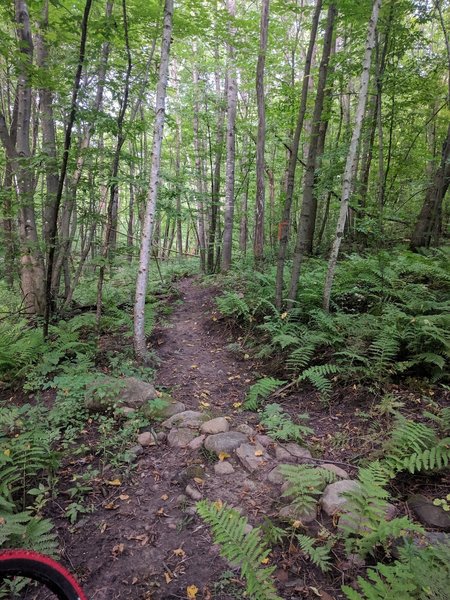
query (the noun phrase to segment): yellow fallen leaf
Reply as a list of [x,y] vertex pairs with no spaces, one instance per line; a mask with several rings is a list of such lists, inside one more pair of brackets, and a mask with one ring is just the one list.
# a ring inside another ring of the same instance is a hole
[[261,560],[261,564],[264,564],[265,565],[269,563],[270,561],[269,557],[267,557]]
[[236,408],[240,408],[238,407],[242,406],[242,402],[235,402],[234,404],[233,402],[233,407]]
[[223,461],[227,458],[230,458],[230,454],[229,454],[225,452],[220,452],[218,455],[219,461]]
[[119,506],[113,502],[110,502],[106,504],[105,503],[104,508],[107,510],[115,510],[120,507]]
[[186,588],[187,593],[187,599],[190,600],[196,600],[199,589],[194,585],[191,585]]
[[163,494],[161,497],[161,499],[164,501],[166,501],[170,498],[169,497],[167,494]]
[[106,531],[107,527],[107,523],[104,521],[103,521],[100,526],[100,528],[99,528],[101,533],[104,533]]
[[200,407],[202,408],[206,408],[210,407],[210,403],[204,401],[200,401],[199,404]]
[[11,450],[9,449],[5,449],[3,453],[5,456],[9,457],[11,453]]
[[199,485],[203,485],[204,484],[204,480],[202,478],[198,477],[194,477],[194,481]]
[[256,454],[254,455],[258,457],[263,456],[263,451],[261,450],[257,450],[253,453]]
[[280,317],[281,319],[285,319],[288,315],[288,312],[285,312],[281,314]]
[[295,529],[300,528],[302,524],[300,520],[295,520],[294,522],[293,520],[292,527]]
[[177,556],[180,557],[185,557],[186,555],[186,554],[182,548],[178,548],[174,550],[173,549],[173,553]]
[[222,500],[218,499],[218,500],[213,503],[213,504],[217,510],[221,510],[223,506],[223,504]]
[[119,499],[124,501],[129,499],[131,497],[127,494],[121,494],[120,496],[119,494]]
[[121,483],[120,479],[116,479],[105,482],[110,486],[120,486],[121,484]]
[[166,573],[165,571],[164,575],[166,583],[167,584],[169,584],[172,580],[172,578],[167,571]]
[[198,365],[194,364],[192,366],[191,364],[191,369],[197,369],[198,367]]

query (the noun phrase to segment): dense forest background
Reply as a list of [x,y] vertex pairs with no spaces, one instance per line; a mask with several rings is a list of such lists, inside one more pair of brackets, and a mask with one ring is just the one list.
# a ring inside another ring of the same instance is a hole
[[[268,398],[283,399],[283,406],[262,413],[261,427],[284,441],[303,441],[311,432],[293,412],[289,394],[306,394],[326,415],[354,405],[377,424],[379,441],[356,457],[367,520],[347,532],[346,554],[366,556],[371,542],[377,549],[409,526],[404,515],[378,538],[365,539],[367,524],[379,531],[380,517],[366,510],[390,496],[395,477],[427,471],[418,489],[448,512],[448,483],[441,470],[448,465],[449,248],[450,120],[450,6],[447,0],[177,0],[73,0],[5,0],[0,4],[0,418],[0,519],[17,523],[0,538],[0,544],[50,542],[46,550],[56,551],[47,517],[53,517],[55,486],[34,481],[56,467],[54,448],[66,453],[88,426],[95,428],[98,460],[129,468],[128,442],[161,416],[165,400],[158,395],[148,412],[123,426],[123,413],[92,418],[85,394],[95,396],[101,405],[116,397],[124,377],[153,381],[158,360],[157,331],[179,301],[176,281],[186,276],[215,293],[213,321],[235,336],[223,349],[255,364],[242,409],[261,412]],[[92,508],[87,499],[97,475],[90,475],[85,492],[74,492],[62,515],[73,523]],[[326,476],[284,473],[299,495],[303,486],[325,487]],[[445,598],[446,577],[435,596],[421,595],[417,576],[404,597],[390,587],[385,598]],[[236,518],[204,503],[199,510],[221,540],[221,518]],[[329,559],[304,539],[298,541],[304,556],[327,573]],[[394,572],[382,571],[384,586],[405,575],[403,555]],[[255,592],[247,580],[249,598],[276,598],[268,588]],[[441,569],[441,557],[432,553],[420,559]],[[358,437],[363,447],[367,442],[367,420]],[[282,533],[272,532],[269,544],[281,544]],[[412,480],[399,483],[405,499]],[[180,352],[196,354],[180,341]],[[310,506],[303,497],[296,510]]]

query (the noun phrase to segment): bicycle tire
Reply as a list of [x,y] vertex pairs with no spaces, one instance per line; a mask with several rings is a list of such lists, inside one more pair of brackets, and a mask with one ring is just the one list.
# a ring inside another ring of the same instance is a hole
[[69,571],[60,564],[51,558],[33,551],[17,549],[18,550],[0,550],[0,582],[8,577],[21,576],[26,577],[43,584],[56,595],[59,600],[87,600],[87,598],[76,580]]

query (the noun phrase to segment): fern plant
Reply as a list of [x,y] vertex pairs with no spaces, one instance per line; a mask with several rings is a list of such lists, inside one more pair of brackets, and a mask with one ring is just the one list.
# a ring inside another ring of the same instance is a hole
[[41,330],[29,329],[24,321],[12,325],[6,321],[0,324],[0,379],[10,381],[23,375],[41,356],[44,350],[45,346]]
[[[303,423],[294,423],[288,414],[283,411],[280,405],[275,402],[266,406],[261,416],[261,423],[265,428],[269,436],[276,440],[303,442],[306,436],[314,433],[312,429]],[[306,414],[301,414],[296,416],[302,421],[307,421],[310,417]]]
[[266,399],[279,388],[287,382],[269,377],[268,377],[261,379],[251,386],[246,399],[243,405],[245,409],[256,411],[257,410],[262,399]]
[[330,543],[323,546],[317,546],[317,540],[305,535],[298,534],[296,538],[302,551],[311,561],[314,564],[324,573],[330,570],[331,566]]
[[222,556],[232,564],[240,567],[241,573],[246,582],[246,595],[254,600],[281,600],[271,579],[275,567],[263,567],[270,553],[270,549],[266,548],[262,540],[260,528],[254,528],[248,533],[244,533],[247,525],[247,519],[231,508],[217,503],[212,503],[205,500],[197,503],[197,509],[200,516],[211,528],[215,543],[220,545]]
[[288,484],[283,496],[288,497],[292,497],[292,503],[300,514],[311,512],[316,506],[317,500],[326,486],[336,480],[336,475],[331,471],[306,465],[292,465],[284,464],[279,467],[280,472]]

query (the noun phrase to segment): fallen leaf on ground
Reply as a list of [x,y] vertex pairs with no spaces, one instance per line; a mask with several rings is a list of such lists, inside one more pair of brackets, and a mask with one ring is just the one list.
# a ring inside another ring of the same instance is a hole
[[194,585],[189,585],[186,590],[187,592],[187,596],[188,600],[196,600],[199,589]]
[[122,484],[120,480],[118,479],[113,479],[115,480],[106,481],[107,485],[112,486],[120,486]]
[[125,501],[123,500],[127,500],[131,497],[129,495],[125,494],[121,494],[120,496],[119,494],[119,499]]
[[104,508],[107,510],[115,510],[119,508],[119,505],[118,505],[113,502],[110,502],[106,504],[105,503]]
[[169,497],[167,494],[163,494],[161,497],[161,499],[164,501],[166,501],[170,498]]
[[177,556],[180,557],[185,557],[186,555],[186,554],[182,548],[178,548],[174,550],[173,549],[173,553]]
[[116,557],[124,552],[125,548],[125,545],[122,543],[118,543],[120,544],[115,545],[112,550],[112,556],[115,557]]
[[230,454],[229,454],[225,452],[220,452],[218,455],[219,461],[223,461],[228,458],[230,458]]
[[198,477],[194,477],[194,481],[199,485],[203,485],[204,484],[204,480],[202,478]]
[[172,580],[172,578],[168,572],[165,572],[164,575],[166,583],[169,584]]
[[263,451],[261,450],[256,450],[254,454],[255,454],[255,456],[259,457],[263,455]]

